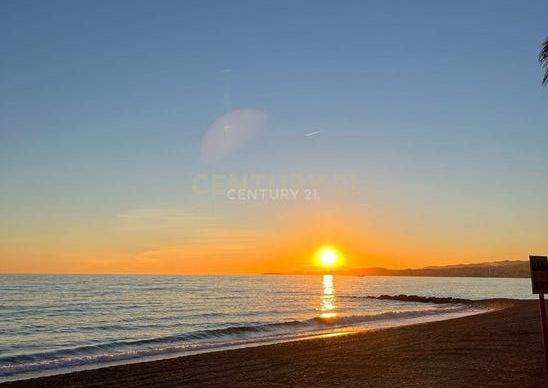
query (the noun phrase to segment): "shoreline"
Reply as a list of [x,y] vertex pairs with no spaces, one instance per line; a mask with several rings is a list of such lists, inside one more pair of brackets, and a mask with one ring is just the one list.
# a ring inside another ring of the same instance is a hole
[[23,372],[15,376],[0,376],[0,384],[55,376],[133,364],[167,360],[182,357],[188,357],[200,354],[205,354],[280,344],[299,341],[307,341],[344,335],[352,335],[398,327],[404,327],[439,321],[455,319],[468,316],[487,313],[493,310],[491,303],[484,303],[467,299],[439,298],[435,297],[431,298],[404,295],[390,296],[383,295],[379,297],[368,296],[367,298],[376,299],[386,299],[435,304],[454,304],[464,307],[457,310],[430,314],[426,312],[417,316],[406,316],[376,320],[342,326],[328,326],[310,331],[291,333],[280,333],[269,336],[245,340],[224,345],[220,344],[191,350],[184,350],[144,355],[130,358],[115,359],[108,361],[91,362],[86,364],[78,364],[42,370]]
[[[459,339],[451,351],[456,366],[471,360],[467,357],[459,362],[459,352],[461,357],[467,354],[474,359],[478,356],[476,346],[490,345],[479,340],[469,344],[469,338],[475,325],[491,339],[492,345],[513,339],[500,336],[497,327],[512,331],[521,327],[515,339],[523,339],[524,329],[528,335],[528,344],[519,342],[509,350],[515,353],[523,353],[522,364],[531,360],[532,365],[527,368],[510,368],[525,374],[528,378],[546,383],[548,375],[544,374],[542,348],[538,318],[538,305],[536,301],[491,299],[476,303],[492,310],[473,315],[438,321],[378,329],[341,336],[327,336],[323,338],[301,339],[281,343],[243,347],[237,349],[216,351],[191,355],[176,356],[152,361],[140,360],[136,362],[29,379],[4,382],[0,386],[21,387],[48,386],[164,386],[168,385],[187,386],[221,385],[228,386],[259,386],[267,379],[272,377],[268,369],[276,369],[280,382],[289,379],[299,385],[308,385],[308,378],[326,372],[315,367],[314,359],[316,355],[328,353],[333,361],[333,373],[351,375],[352,384],[365,384],[364,376],[358,373],[353,365],[354,360],[347,355],[356,351],[364,353],[358,357],[364,365],[375,364],[375,372],[386,371],[385,377],[378,382],[392,381],[393,367],[390,363],[379,363],[378,356],[389,359],[401,357],[401,352],[416,352],[416,359],[424,358],[420,351],[425,346],[442,348],[427,355],[434,358],[428,364],[435,369],[443,366],[447,367],[448,360],[439,363],[433,362],[437,353],[441,358],[448,350],[443,345],[443,341],[431,341],[436,338],[449,337],[456,341],[454,328],[465,329],[468,333]],[[420,375],[420,368],[412,367],[413,362],[398,360],[399,369],[408,370],[409,375]],[[405,349],[394,349],[382,342],[381,337],[392,343],[391,336],[405,337],[401,344]],[[499,358],[499,370],[504,364],[504,359],[508,359],[508,351],[492,351],[489,357]],[[437,334],[424,337],[423,332],[433,331]],[[303,365],[297,370],[291,367],[294,362]],[[480,371],[485,363],[480,361],[476,366]],[[270,366],[265,370],[262,366],[257,370],[258,364]],[[532,351],[535,356],[525,356]],[[484,331],[491,324],[491,330]],[[288,357],[293,361],[287,364]],[[241,376],[250,376],[243,380]],[[141,376],[137,381],[135,375]],[[363,344],[356,349],[357,344]],[[490,367],[487,372],[494,370]]]

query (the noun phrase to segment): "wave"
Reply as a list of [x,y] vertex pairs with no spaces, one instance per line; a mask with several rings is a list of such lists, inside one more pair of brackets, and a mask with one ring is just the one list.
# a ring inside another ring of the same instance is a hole
[[105,363],[189,351],[204,351],[217,348],[285,338],[296,338],[335,328],[350,327],[380,321],[393,321],[418,318],[454,312],[466,309],[466,305],[459,309],[454,305],[445,308],[437,307],[428,310],[416,311],[391,311],[374,314],[345,316],[328,318],[317,317],[304,320],[296,320],[268,323],[248,323],[244,325],[197,331],[147,339],[116,341],[45,352],[0,357],[0,377],[6,377],[24,373]]
[[398,294],[400,295],[386,295],[385,294],[378,296],[367,296],[364,298],[372,299],[385,300],[389,300],[407,302],[425,303],[438,304],[470,304],[474,302],[469,299],[458,298],[448,297],[429,297],[414,295]]

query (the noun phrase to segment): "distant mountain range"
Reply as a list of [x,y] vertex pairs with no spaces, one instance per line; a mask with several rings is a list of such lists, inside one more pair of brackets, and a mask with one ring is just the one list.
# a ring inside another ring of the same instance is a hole
[[[475,264],[463,264],[443,266],[433,266],[416,269],[388,269],[379,267],[346,269],[335,270],[330,273],[338,275],[367,276],[420,276],[443,277],[483,277],[506,278],[530,278],[529,261],[507,260],[505,261],[490,262]],[[292,274],[316,274],[322,271],[314,270],[289,273]]]

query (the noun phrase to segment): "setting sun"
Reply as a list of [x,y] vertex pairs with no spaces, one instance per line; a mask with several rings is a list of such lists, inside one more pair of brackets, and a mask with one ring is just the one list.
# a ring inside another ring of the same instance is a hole
[[330,249],[324,249],[320,254],[320,261],[323,267],[334,267],[337,261],[337,255],[335,251]]
[[341,266],[342,262],[341,255],[337,249],[333,247],[329,246],[325,246],[320,248],[317,252],[315,256],[315,262],[317,266],[327,269],[331,269],[336,267]]

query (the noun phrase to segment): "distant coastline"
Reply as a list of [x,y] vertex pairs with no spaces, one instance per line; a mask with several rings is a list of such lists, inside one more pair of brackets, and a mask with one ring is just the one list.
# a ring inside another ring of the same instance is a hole
[[[527,278],[530,276],[529,271],[529,262],[520,260],[507,260],[503,261],[489,262],[474,264],[462,264],[443,266],[433,266],[415,269],[389,269],[380,267],[360,268],[350,268],[334,270],[330,272],[335,275],[362,276],[417,276],[440,277],[480,277],[503,278]],[[284,273],[263,273],[266,275],[308,275],[321,273],[321,270],[307,270]]]

